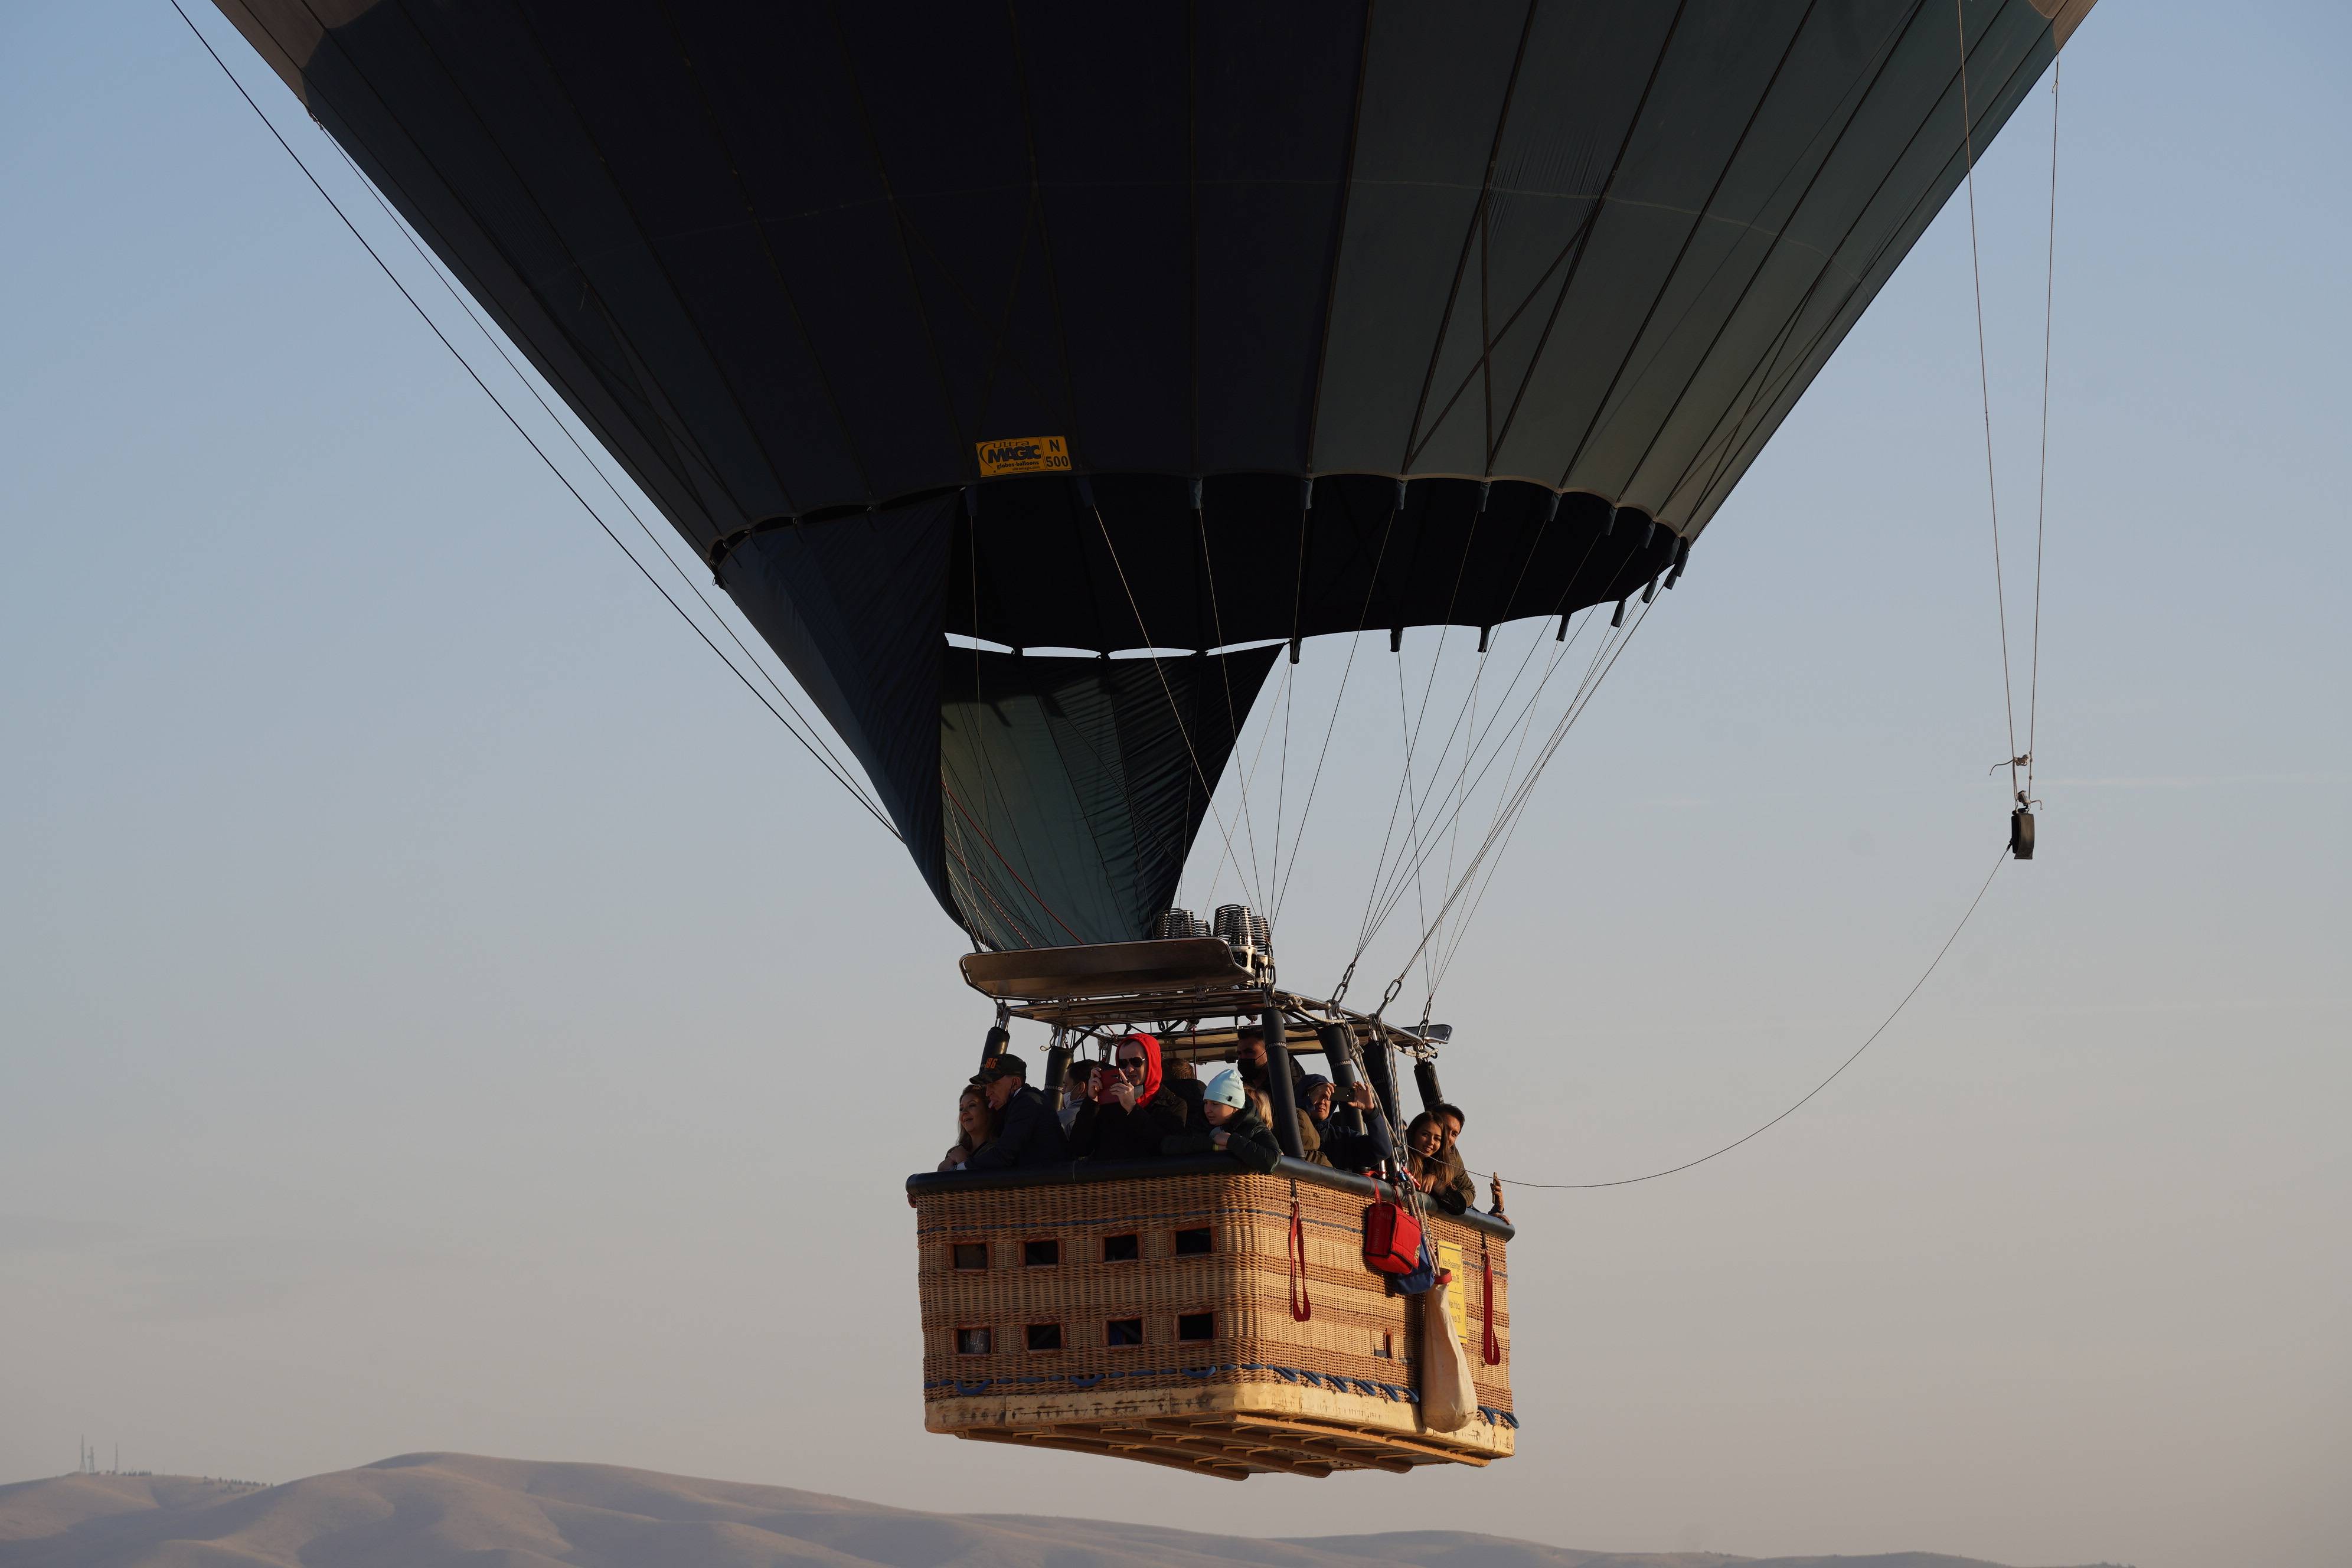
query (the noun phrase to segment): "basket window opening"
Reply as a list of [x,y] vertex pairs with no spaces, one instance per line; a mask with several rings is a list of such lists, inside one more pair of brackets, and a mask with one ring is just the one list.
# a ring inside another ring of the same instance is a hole
[[991,1329],[984,1327],[961,1327],[955,1331],[956,1352],[961,1355],[984,1355],[992,1352],[992,1337]]
[[988,1268],[988,1249],[985,1243],[957,1243],[952,1246],[952,1268],[959,1270],[980,1270]]
[[1061,1261],[1059,1239],[1026,1240],[1023,1245],[1023,1262],[1025,1267],[1057,1266]]
[[1026,1349],[1031,1352],[1054,1352],[1063,1349],[1062,1331],[1059,1323],[1037,1323],[1027,1325],[1025,1329]]
[[1213,1234],[1212,1228],[1206,1226],[1176,1230],[1174,1234],[1173,1254],[1178,1257],[1211,1254],[1213,1250]]
[[1384,1331],[1378,1335],[1373,1344],[1371,1354],[1377,1358],[1393,1359],[1392,1337],[1391,1332]]
[[1102,1246],[1102,1260],[1106,1262],[1136,1261],[1139,1259],[1139,1235],[1133,1233],[1104,1236]]
[[1177,1338],[1180,1342],[1190,1341],[1208,1341],[1215,1338],[1215,1320],[1213,1312],[1179,1314],[1177,1321]]
[[1143,1343],[1143,1320],[1139,1318],[1108,1320],[1107,1323],[1106,1344],[1112,1348],[1137,1347]]

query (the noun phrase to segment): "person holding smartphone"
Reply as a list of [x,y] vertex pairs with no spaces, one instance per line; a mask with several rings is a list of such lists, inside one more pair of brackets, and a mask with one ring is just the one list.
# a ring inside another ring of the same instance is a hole
[[1187,1108],[1183,1098],[1164,1085],[1159,1040],[1151,1035],[1139,1033],[1115,1039],[1111,1064],[1095,1076],[1093,1095],[1080,1107],[1070,1131],[1070,1151],[1076,1157],[1108,1162],[1156,1159],[1163,1141],[1186,1130]]

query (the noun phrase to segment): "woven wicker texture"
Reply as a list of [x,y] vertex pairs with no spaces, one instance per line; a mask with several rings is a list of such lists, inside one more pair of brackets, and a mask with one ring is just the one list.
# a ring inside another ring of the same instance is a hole
[[[1384,1427],[1412,1431],[1415,1329],[1424,1299],[1397,1296],[1361,1261],[1363,1197],[1352,1193],[1236,1170],[1232,1173],[1058,1185],[935,1190],[917,1194],[926,1403],[953,1402],[961,1415],[999,1397],[1028,1401],[1066,1392],[1122,1393],[1260,1384],[1328,1390]],[[1430,1242],[1461,1259],[1454,1288],[1482,1413],[1475,1425],[1510,1428],[1508,1277],[1503,1241],[1433,1215]],[[1289,1241],[1294,1194],[1302,1224],[1307,1319],[1294,1318]],[[1485,1363],[1484,1290],[1490,1268],[1498,1364]],[[1178,1235],[1206,1230],[1209,1251],[1180,1253]],[[1059,1348],[1030,1350],[1033,1328]],[[987,1351],[969,1349],[975,1330],[987,1331]],[[957,1268],[974,1259],[973,1248],[985,1248],[986,1268]],[[1106,1261],[1126,1247],[1132,1237],[1134,1258]]]

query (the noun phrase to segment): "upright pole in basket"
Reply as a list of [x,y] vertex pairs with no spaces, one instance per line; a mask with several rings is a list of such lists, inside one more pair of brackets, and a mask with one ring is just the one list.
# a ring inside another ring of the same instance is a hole
[[1304,1158],[1304,1148],[1299,1136],[1289,1053],[1286,1043],[1286,1019],[1279,1006],[1268,1006],[1263,1016],[1267,1071],[1267,1092],[1273,1113],[1273,1132],[1283,1153],[1296,1160]]

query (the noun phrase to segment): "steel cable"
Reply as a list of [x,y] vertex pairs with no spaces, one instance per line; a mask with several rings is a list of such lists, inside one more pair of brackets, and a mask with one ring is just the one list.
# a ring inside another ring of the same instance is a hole
[[[849,764],[836,753],[815,721],[807,717],[667,549],[646,520],[538,389],[480,313],[439,267],[414,232],[338,142],[333,144],[341,160],[477,330],[549,419],[602,482],[707,613],[821,747],[837,778],[850,784]],[[852,789],[871,812],[879,810],[869,791]]]
[[[1678,1173],[1728,1153],[1788,1119],[1832,1084],[1889,1028],[1936,971],[1965,929],[2010,854],[2005,846],[1960,919],[1916,982],[1870,1035],[1823,1079],[1787,1109],[1738,1139],[1696,1158],[1668,1168],[1636,1176],[1608,1181],[1581,1183],[1537,1183],[1506,1180],[1505,1185],[1559,1191],[1592,1190],[1634,1184]],[[1492,1173],[1474,1172],[1470,1173],[1500,1181]]]
[[1986,349],[1973,171],[1973,121],[1968,85],[1968,47],[1963,0],[1954,0],[1959,46],[1959,101],[1962,119],[1977,346],[1979,350],[1980,389],[1997,605],[2012,794],[2016,789],[2019,753],[2015,744],[2012,677],[2006,627],[2006,600],[2001,561],[1993,443],[1990,407],[1989,362]]
[[541,462],[692,631],[768,710],[892,837],[904,841],[895,826],[850,782],[829,765],[822,752],[779,710],[636,557],[478,374],[313,174],[176,0],[167,1],[269,133],[437,340],[519,434]]
[[2046,502],[2053,323],[2054,311],[2054,254],[2058,167],[2060,89],[2063,58],[2061,54],[2053,59],[2053,117],[2047,255],[2045,264],[2045,324],[2041,429],[2029,688],[2029,723],[2024,794],[2032,797],[2037,748],[2039,630],[2042,605],[2043,543]]

